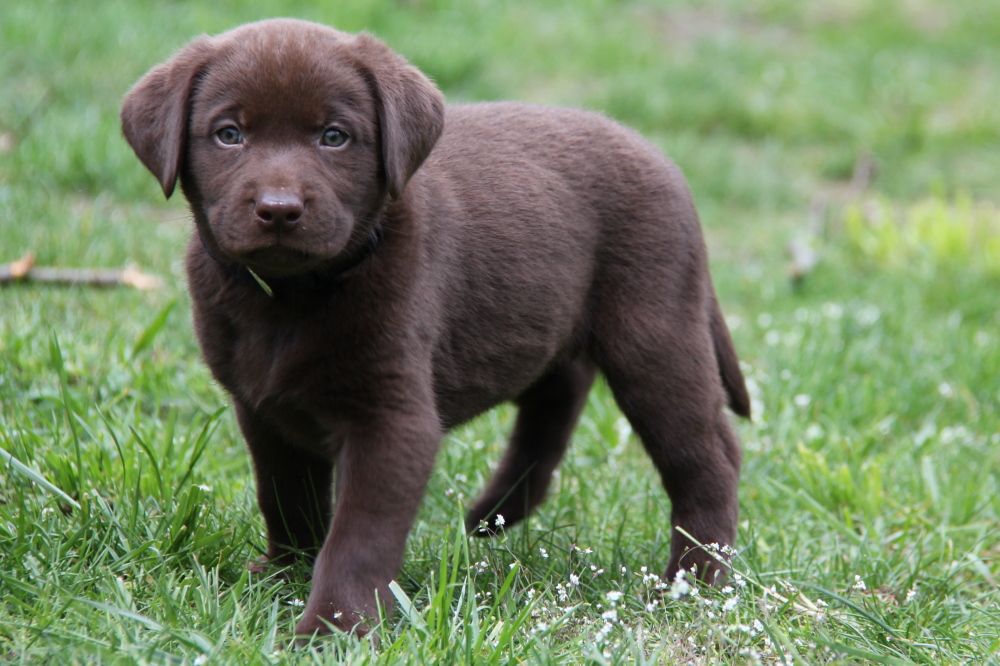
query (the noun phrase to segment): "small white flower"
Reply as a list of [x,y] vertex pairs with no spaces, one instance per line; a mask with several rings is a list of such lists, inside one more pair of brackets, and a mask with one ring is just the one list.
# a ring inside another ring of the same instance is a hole
[[855,582],[851,589],[858,591],[865,591],[868,589],[865,582],[860,575],[855,575]]
[[686,572],[683,570],[679,570],[675,576],[668,593],[671,598],[675,600],[687,595],[692,591],[692,589],[686,578]]
[[205,654],[201,654],[192,662],[196,666],[202,666],[209,662],[209,656]]
[[722,605],[722,610],[725,612],[729,612],[733,610],[737,606],[739,601],[739,597],[734,596],[726,600]]
[[602,613],[601,617],[609,622],[617,622],[618,618],[618,610],[613,608],[609,610]]
[[840,319],[843,313],[843,308],[839,304],[833,303],[826,303],[821,307],[822,314],[829,319],[836,320]]
[[539,549],[540,553],[543,558],[548,558],[549,556],[545,548],[540,547]]
[[[198,484],[197,488],[205,492],[210,492],[212,489],[212,487],[204,484]],[[207,656],[203,655],[203,656],[207,661]]]
[[304,607],[304,602],[300,599],[295,598],[288,602],[290,606],[297,607]]
[[495,523],[497,527],[502,527],[505,525],[505,521],[504,517],[500,514],[497,514],[495,519]]
[[859,309],[855,314],[855,318],[860,325],[864,326],[870,326],[879,320],[881,313],[879,308],[874,305],[866,305]]
[[569,579],[570,583],[574,586],[579,586],[580,582],[579,576],[573,573],[571,573],[569,577]]
[[614,427],[618,436],[618,445],[621,446],[627,443],[633,431],[630,423],[624,417],[619,419],[615,422]]
[[908,603],[915,599],[917,595],[917,587],[915,586],[909,590],[905,598],[905,603]]
[[623,596],[622,592],[618,591],[610,591],[605,594],[606,599],[613,604],[620,600]]
[[943,397],[952,397],[955,393],[954,389],[948,382],[943,382],[938,386],[938,390],[939,394]]
[[799,408],[803,408],[808,407],[811,402],[811,396],[804,394],[797,394],[793,399],[794,404]]

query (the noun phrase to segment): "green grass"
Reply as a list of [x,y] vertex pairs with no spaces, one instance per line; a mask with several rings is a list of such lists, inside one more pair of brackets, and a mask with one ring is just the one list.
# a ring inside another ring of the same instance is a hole
[[[167,287],[151,293],[22,285],[0,289],[0,631],[0,660],[16,663],[768,663],[1000,663],[1000,384],[1000,190],[1000,5],[983,0],[674,2],[597,0],[407,1],[152,3],[6,0],[0,17],[0,263],[32,250],[45,265],[119,267],[132,262],[165,278]],[[373,31],[435,78],[451,100],[514,99],[597,108],[637,128],[672,156],[689,177],[705,225],[717,286],[754,391],[756,419],[738,426],[746,451],[736,578],[730,587],[674,598],[660,574],[667,556],[669,502],[604,386],[595,389],[549,501],[531,520],[495,541],[466,540],[460,518],[501,452],[514,412],[502,407],[448,436],[399,576],[399,610],[384,623],[380,645],[337,637],[322,651],[281,651],[308,592],[307,570],[297,568],[287,580],[249,577],[244,564],[264,547],[249,463],[227,402],[198,358],[180,262],[190,223],[179,197],[164,205],[157,185],[119,135],[116,107],[130,84],[194,35],[280,14]],[[819,251],[820,263],[798,284],[787,279],[786,243],[803,237]],[[875,165],[866,189],[848,185],[858,163]]]

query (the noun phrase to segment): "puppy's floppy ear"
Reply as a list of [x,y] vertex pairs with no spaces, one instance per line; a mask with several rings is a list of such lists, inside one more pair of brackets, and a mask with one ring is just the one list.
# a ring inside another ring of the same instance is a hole
[[394,200],[399,197],[409,179],[428,156],[444,127],[444,102],[442,94],[427,77],[380,41],[368,34],[362,33],[355,36],[359,70],[368,80],[374,94],[379,121],[383,164],[389,194]]
[[186,135],[190,96],[194,82],[209,60],[212,50],[210,37],[202,36],[187,45],[166,62],[151,69],[126,95],[120,113],[123,134],[141,161],[158,179],[167,199],[172,195],[180,168]]

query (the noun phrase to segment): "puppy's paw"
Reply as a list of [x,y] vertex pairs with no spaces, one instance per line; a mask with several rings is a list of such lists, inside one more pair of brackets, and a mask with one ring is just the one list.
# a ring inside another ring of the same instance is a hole
[[357,615],[337,612],[330,618],[325,618],[307,612],[297,625],[294,633],[295,637],[291,644],[299,648],[314,644],[316,640],[326,637],[348,635],[359,639],[368,637],[372,640],[377,640],[377,636],[371,631],[371,626]]
[[251,574],[258,575],[266,574],[272,572],[275,568],[269,563],[269,559],[265,554],[254,560],[248,561],[247,568]]
[[293,562],[284,558],[273,559],[264,553],[258,558],[247,563],[247,569],[253,575],[269,575],[282,580],[289,580],[289,567]]

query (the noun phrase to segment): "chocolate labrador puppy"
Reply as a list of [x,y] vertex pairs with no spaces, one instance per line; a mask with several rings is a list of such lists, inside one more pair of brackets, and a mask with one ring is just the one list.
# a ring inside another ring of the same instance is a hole
[[[710,281],[703,238],[689,192],[678,168],[634,132],[594,113],[507,103],[445,106],[439,90],[408,62],[368,34],[353,35],[302,21],[279,19],[247,25],[215,37],[200,37],[144,76],[126,96],[121,114],[125,137],[170,197],[178,178],[196,221],[186,258],[196,330],[206,362],[230,395],[255,466],[259,504],[267,526],[268,550],[251,568],[287,563],[297,553],[315,554],[312,590],[296,634],[328,633],[330,626],[361,632],[391,596],[388,586],[399,567],[443,432],[506,400],[520,410],[506,456],[466,519],[469,531],[491,534],[499,514],[511,526],[541,502],[598,370],[657,467],[672,503],[671,522],[701,543],[732,544],[736,530],[740,449],[723,409],[749,416],[749,401],[738,361]],[[688,567],[710,581],[726,567],[679,532],[673,537],[666,577]]]

